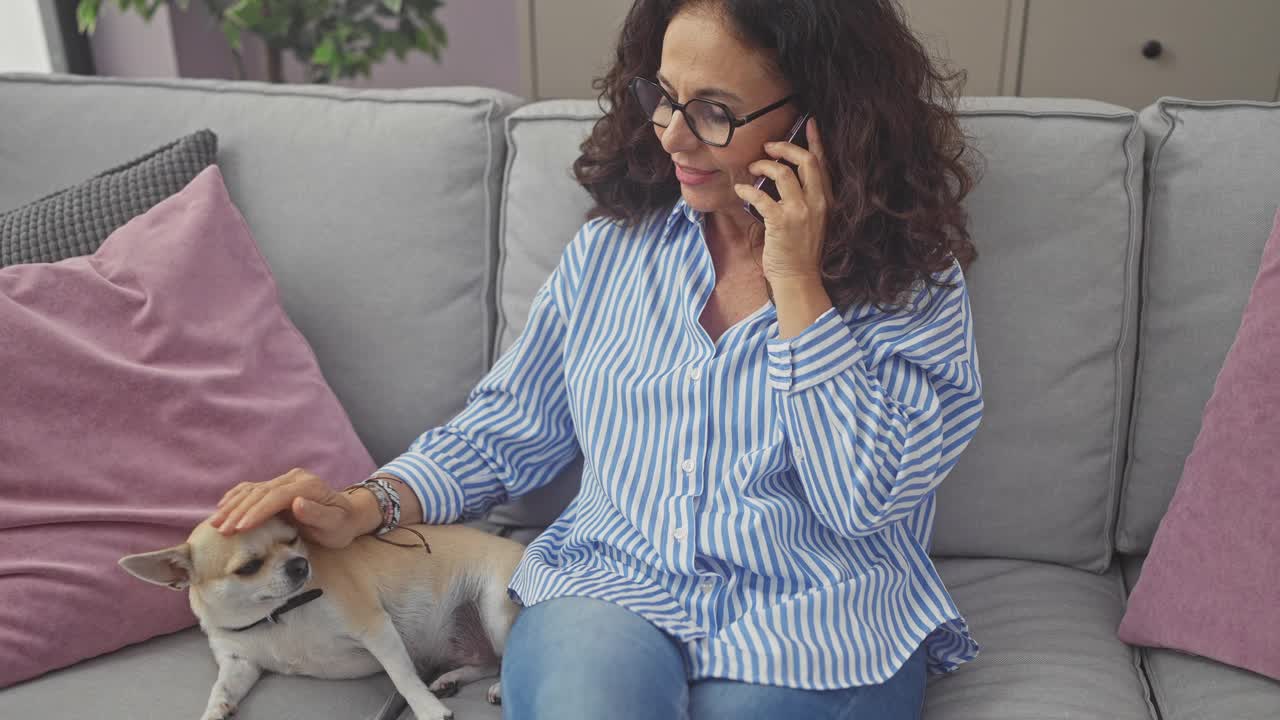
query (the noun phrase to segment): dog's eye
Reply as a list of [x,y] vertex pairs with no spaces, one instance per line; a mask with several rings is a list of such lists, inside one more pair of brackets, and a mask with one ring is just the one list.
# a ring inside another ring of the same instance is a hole
[[296,545],[301,536],[295,534],[291,539],[287,541],[287,545],[292,546]]
[[244,576],[254,574],[263,566],[263,559],[254,559],[242,565],[234,571],[236,574]]

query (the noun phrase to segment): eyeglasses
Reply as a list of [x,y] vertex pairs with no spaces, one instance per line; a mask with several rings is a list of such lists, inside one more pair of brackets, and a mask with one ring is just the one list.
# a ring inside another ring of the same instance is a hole
[[641,77],[635,77],[630,84],[630,88],[638,103],[641,111],[648,120],[659,127],[667,128],[673,118],[676,109],[682,112],[688,125],[695,136],[705,144],[723,148],[729,144],[736,129],[786,104],[794,96],[789,96],[755,112],[739,118],[734,116],[731,110],[723,104],[715,101],[697,98],[682,104],[677,102],[660,85]]

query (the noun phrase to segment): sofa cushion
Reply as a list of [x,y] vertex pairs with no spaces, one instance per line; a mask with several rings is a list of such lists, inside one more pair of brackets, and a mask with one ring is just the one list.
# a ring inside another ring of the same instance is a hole
[[[1089,101],[965,98],[961,122],[987,160],[986,174],[968,201],[972,234],[981,256],[968,275],[986,401],[983,424],[947,480],[939,488],[933,552],[940,555],[1014,557],[1058,562],[1101,571],[1109,562],[1134,357],[1143,135],[1131,110]],[[534,293],[554,267],[563,248],[583,222],[591,200],[573,178],[570,167],[599,112],[593,101],[539,101],[518,110],[507,121],[509,153],[503,197],[498,295],[499,315],[497,353],[509,348],[522,329]],[[549,487],[494,509],[490,519],[518,526],[549,525],[576,491],[579,465],[567,467]]]
[[949,676],[932,678],[926,696],[926,719],[981,718],[985,720],[1064,717],[1152,720],[1153,716],[1135,650],[1116,639],[1114,630],[1123,611],[1124,591],[1116,568],[1102,575],[1046,563],[1008,560],[954,558],[938,560],[936,566],[983,648],[978,658]]
[[[1136,650],[1115,639],[1114,629],[1122,614],[1125,593],[1118,567],[1103,575],[1046,563],[1011,560],[948,558],[935,563],[982,649],[978,657],[948,675],[929,676],[924,720],[981,718],[987,720],[1065,717],[1152,720]],[[510,537],[527,545],[541,531],[533,527],[511,530]]]
[[27,205],[0,214],[0,267],[19,263],[52,262],[94,252],[109,235],[134,217],[142,214],[166,198],[180,191],[202,170],[216,160],[217,137],[211,130],[204,129],[168,143],[137,158],[99,173],[71,187],[62,189]]
[[211,128],[219,137],[219,162],[235,202],[246,217],[276,275],[287,312],[314,347],[323,370],[375,460],[381,464],[402,452],[423,429],[445,422],[464,406],[467,391],[480,379],[492,332],[491,278],[499,183],[504,160],[501,120],[519,100],[498,91],[473,87],[378,90],[185,79],[171,80],[11,74],[0,76],[0,159],[0,207],[16,207],[199,126]]
[[[571,100],[553,100],[531,104],[516,111],[507,120],[505,129],[508,152],[502,195],[496,287],[497,333],[490,365],[514,343],[525,324],[534,295],[558,263],[563,249],[585,220],[590,198],[573,177],[571,166],[579,153],[578,146],[600,114],[594,103]],[[577,493],[581,477],[583,457],[580,451],[550,484],[491,509],[488,517],[494,522],[517,527],[544,527],[551,524]]]
[[[88,715],[105,720],[136,720],[201,716],[218,672],[206,636],[196,627],[127,647],[43,676],[0,692],[0,716],[8,718],[70,718]],[[324,680],[266,673],[240,706],[238,717],[308,720],[315,717],[358,718],[370,716],[393,688],[385,673],[355,680]]]
[[[1153,720],[1134,650],[1115,640],[1112,631],[1122,610],[1123,594],[1117,570],[1103,576],[1044,563],[1000,560],[945,559],[937,565],[983,645],[982,655],[950,675],[930,678],[923,720],[946,720],[950,718],[1018,719],[1033,717],[1066,717]],[[193,713],[200,709],[217,672],[203,635],[193,629],[134,646],[44,676],[0,693],[0,717],[58,717],[75,715],[87,700],[94,702],[102,720],[169,717],[175,709]],[[304,720],[321,710],[331,717],[371,717],[392,687],[384,674],[342,682],[267,674],[241,707],[241,716]],[[485,683],[472,683],[446,702],[459,716],[473,720],[501,720],[501,710],[484,702]],[[167,682],[155,688],[135,681],[164,666]],[[528,528],[508,532],[512,538],[528,543],[541,529]],[[1242,720],[1254,720],[1261,715],[1241,715]]]
[[1203,424],[1171,503],[1155,535],[1143,577],[1134,590],[1118,635],[1133,644],[1173,648],[1201,655],[1280,679],[1280,563],[1275,550],[1280,547],[1280,488],[1277,474],[1280,464],[1280,386],[1276,373],[1280,350],[1280,215],[1278,211],[1241,324],[1203,414]]
[[[1280,716],[1280,683],[1258,674],[1201,657],[1167,649],[1140,648],[1142,663],[1156,703],[1163,720],[1213,720],[1229,718],[1233,720],[1274,720]],[[1121,565],[1128,589],[1133,589],[1140,575],[1147,556],[1127,555],[1122,558]]]
[[375,467],[317,366],[314,354],[281,308],[273,277],[213,164],[180,191],[113,233],[93,255],[0,268],[0,365],[6,372],[0,387],[0,687],[133,643],[196,624],[185,595],[139,581],[116,564],[122,556],[174,546],[213,510],[218,499],[239,481],[268,479],[301,465],[327,478],[364,476]]
[[1280,137],[1280,103],[1236,102],[1203,102],[1165,98],[1140,112],[1150,154],[1142,297],[1143,312],[1130,445],[1116,536],[1117,549],[1127,553],[1145,553],[1169,504],[1200,428],[1202,413],[1227,352],[1236,334],[1280,195],[1280,142],[1262,141]]

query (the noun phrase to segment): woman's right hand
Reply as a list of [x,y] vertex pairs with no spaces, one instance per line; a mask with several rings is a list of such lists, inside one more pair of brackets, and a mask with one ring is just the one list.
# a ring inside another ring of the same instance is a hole
[[266,482],[244,482],[234,487],[223,496],[209,522],[225,536],[252,528],[284,510],[288,510],[303,537],[310,542],[337,549],[347,546],[358,536],[367,532],[361,515],[364,505],[353,502],[361,493],[350,495],[333,489],[319,477],[303,469],[295,469]]

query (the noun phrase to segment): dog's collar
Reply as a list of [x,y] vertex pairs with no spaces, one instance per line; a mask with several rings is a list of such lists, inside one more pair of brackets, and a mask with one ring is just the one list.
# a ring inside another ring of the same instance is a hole
[[234,632],[245,631],[265,622],[274,623],[278,622],[279,616],[320,597],[323,593],[322,589],[316,588],[295,596],[282,605],[271,612],[268,616],[248,625],[236,628],[223,628]]

